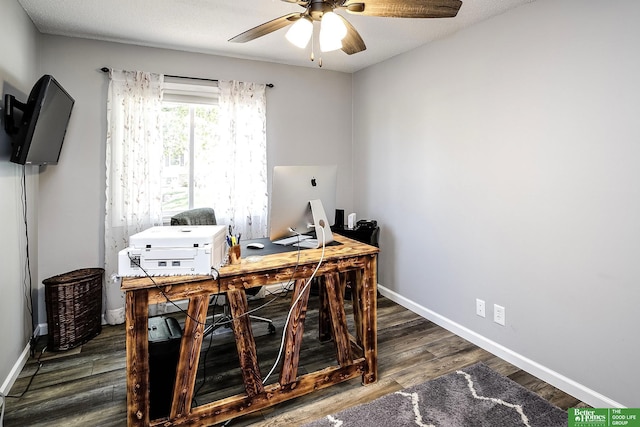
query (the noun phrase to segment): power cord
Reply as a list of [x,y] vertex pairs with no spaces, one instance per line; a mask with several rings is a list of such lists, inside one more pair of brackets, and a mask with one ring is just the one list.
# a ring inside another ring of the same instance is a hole
[[31,335],[29,339],[30,353],[32,357],[35,355],[35,347],[37,343],[37,338],[35,334],[35,327],[33,317],[33,296],[31,291],[32,279],[30,261],[28,215],[27,191],[26,178],[26,166],[22,165],[22,178],[21,187],[23,219],[25,227],[25,247],[26,255],[24,269],[23,289],[27,311],[29,312],[31,323]]
[[[128,256],[132,264],[136,265],[152,283],[157,290],[162,294],[166,301],[172,305],[180,312],[193,321],[198,325],[209,326],[209,324],[205,322],[204,323],[193,317],[185,310],[181,307],[175,302],[167,295],[162,287],[158,285],[154,278],[148,273],[146,269],[142,267],[139,261],[128,253]],[[215,274],[218,286],[218,291],[221,288],[219,271],[215,268],[211,267],[212,272],[215,272]]]
[[[315,269],[310,277],[295,300],[292,304],[287,316],[283,329],[283,332],[279,351],[276,360],[273,365],[269,372],[262,381],[263,385],[265,384],[268,379],[274,372],[279,362],[283,352],[285,338],[287,329],[293,310],[308,287],[312,281],[320,267],[324,259],[325,251],[325,232],[323,227],[318,227],[321,229],[323,238],[322,241],[322,250],[321,257]],[[301,247],[298,247],[299,252]]]
[[[291,306],[284,325],[282,337],[277,357],[272,367],[269,372],[262,381],[263,386],[267,382],[268,378],[272,375],[278,365],[283,352],[285,336],[286,336],[286,332],[293,310],[312,281],[324,260],[326,241],[324,226],[320,226],[323,238],[322,241],[322,250],[321,257],[314,271]],[[290,231],[295,233],[298,237],[298,260],[290,281],[285,287],[285,289],[291,284],[296,270],[298,268],[301,250],[300,241],[300,233],[289,227]],[[226,427],[231,423],[233,419],[230,419],[223,423],[221,427]],[[311,223],[308,227],[315,227]],[[287,289],[287,293],[291,290]]]
[[[203,371],[203,379],[201,383],[198,387],[194,392],[192,399],[193,405],[197,406],[197,397],[200,391],[204,385],[206,381],[206,360],[212,346],[213,338],[212,334],[209,338],[209,342],[202,361]],[[217,300],[220,293],[220,283],[218,280],[218,293],[211,299],[210,304],[213,304],[212,317],[212,324],[210,327],[212,332],[215,325],[216,327],[215,318],[215,308],[217,305]],[[208,327],[204,329],[206,330]]]
[[[164,291],[161,286],[159,286],[151,275],[141,266],[140,262],[129,253],[128,256],[131,262],[136,266],[141,269],[145,276],[151,280],[155,288],[159,290],[168,303],[172,304],[179,311],[199,325],[210,326],[209,324],[200,322],[188,314],[185,310],[180,307],[172,300],[169,297]],[[286,293],[284,296],[280,295],[275,295],[274,298],[261,305],[250,310],[237,317],[227,321],[216,322],[211,326],[220,326],[231,323],[237,319],[254,313],[269,305],[279,298],[286,297]],[[296,264],[287,284],[283,287],[286,289],[291,287],[294,282],[293,278],[294,278],[300,263],[300,247],[298,247],[298,251]],[[216,268],[212,267],[212,271],[216,273],[216,278],[218,285],[218,291],[221,287],[220,280],[220,273]],[[299,240],[299,232],[298,234],[298,242]]]
[[[205,322],[204,323],[193,317],[186,311],[179,306],[172,300],[169,297],[162,288],[146,270],[142,267],[138,261],[129,254],[128,255],[130,261],[135,265],[142,270],[146,277],[150,279],[155,288],[161,293],[168,303],[174,306],[177,310],[196,323],[196,324],[206,326],[219,326],[232,323],[235,320],[253,313],[263,308],[274,301],[276,298],[260,306],[246,312],[236,318],[225,321],[216,322],[211,325]],[[216,278],[218,286],[219,292],[221,287],[220,280],[220,273],[216,268],[212,267],[211,270],[216,273]]]
[[[38,373],[40,369],[43,365],[41,361],[40,361],[42,356],[45,352],[46,350],[46,346],[45,346],[40,353],[36,362],[38,366],[37,365],[36,371],[32,374],[26,387],[20,394],[16,395],[5,395],[3,396],[3,400],[7,398],[21,398],[27,393],[31,386],[35,377]],[[1,423],[0,426],[1,427]]]
[[[35,354],[35,348],[37,344],[37,338],[35,334],[35,328],[33,316],[33,298],[31,290],[32,279],[30,263],[28,216],[27,190],[26,179],[26,166],[23,164],[22,169],[21,194],[22,198],[22,206],[23,220],[25,227],[25,250],[26,254],[24,268],[23,291],[25,299],[26,308],[30,316],[31,322],[31,333],[29,340],[30,354],[32,358]],[[4,415],[7,398],[21,398],[29,389],[36,375],[39,371],[42,365],[40,359],[46,348],[45,346],[38,358],[38,367],[30,379],[24,391],[19,395],[6,395],[0,391],[0,427],[3,426]]]

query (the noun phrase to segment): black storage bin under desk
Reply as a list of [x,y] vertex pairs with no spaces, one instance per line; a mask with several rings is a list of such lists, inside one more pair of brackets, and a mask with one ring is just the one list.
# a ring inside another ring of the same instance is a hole
[[149,317],[148,322],[149,382],[149,394],[150,416],[151,420],[168,416],[170,411],[176,370],[178,362],[182,331],[179,323],[175,318],[161,316],[157,317]]

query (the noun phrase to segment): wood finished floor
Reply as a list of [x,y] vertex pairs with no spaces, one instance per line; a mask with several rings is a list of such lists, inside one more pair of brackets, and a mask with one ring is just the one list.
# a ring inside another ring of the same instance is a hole
[[[370,401],[381,396],[440,376],[480,361],[563,409],[586,406],[580,401],[425,319],[383,297],[378,298],[378,314],[379,382],[364,387],[355,379],[231,421],[228,427],[251,426],[296,426],[355,405]],[[28,362],[11,390],[11,395],[19,395],[25,390],[38,365],[37,358],[40,354],[41,367],[23,397],[6,399],[4,427],[21,426],[126,426],[125,359],[124,325],[103,327],[101,334],[81,347],[63,352],[38,352]],[[212,338],[212,346],[206,357],[206,382],[203,378],[202,361],[197,386],[201,384],[196,403],[201,404],[229,391],[242,390],[231,331],[221,328]],[[280,298],[256,314],[273,319],[277,329],[276,335],[269,335],[265,324],[255,323],[254,329],[263,376],[269,371],[278,351],[289,298]],[[317,312],[310,310],[306,321],[300,372],[304,373],[333,360],[333,347],[331,343],[320,344],[316,339]],[[317,297],[310,297],[310,308],[317,302]],[[47,339],[41,339],[40,350]],[[264,300],[252,302],[255,306]]]

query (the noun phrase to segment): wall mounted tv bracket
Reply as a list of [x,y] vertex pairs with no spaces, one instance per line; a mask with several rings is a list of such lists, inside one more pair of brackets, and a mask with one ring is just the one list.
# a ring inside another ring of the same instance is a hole
[[19,130],[19,126],[15,126],[14,109],[15,107],[24,113],[22,114],[26,113],[27,108],[27,104],[16,100],[14,96],[9,94],[5,94],[4,105],[5,109],[4,114],[4,127],[6,132],[10,135],[15,135]]

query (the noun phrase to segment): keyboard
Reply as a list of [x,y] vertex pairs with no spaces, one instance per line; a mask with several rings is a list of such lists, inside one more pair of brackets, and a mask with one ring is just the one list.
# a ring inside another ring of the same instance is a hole
[[303,241],[309,239],[311,239],[311,236],[307,235],[296,235],[296,236],[285,238],[278,240],[272,242],[272,243],[285,246],[293,245],[294,244],[299,242],[297,241]]
[[318,240],[316,239],[309,238],[298,243],[294,243],[293,246],[304,248],[318,248]]

